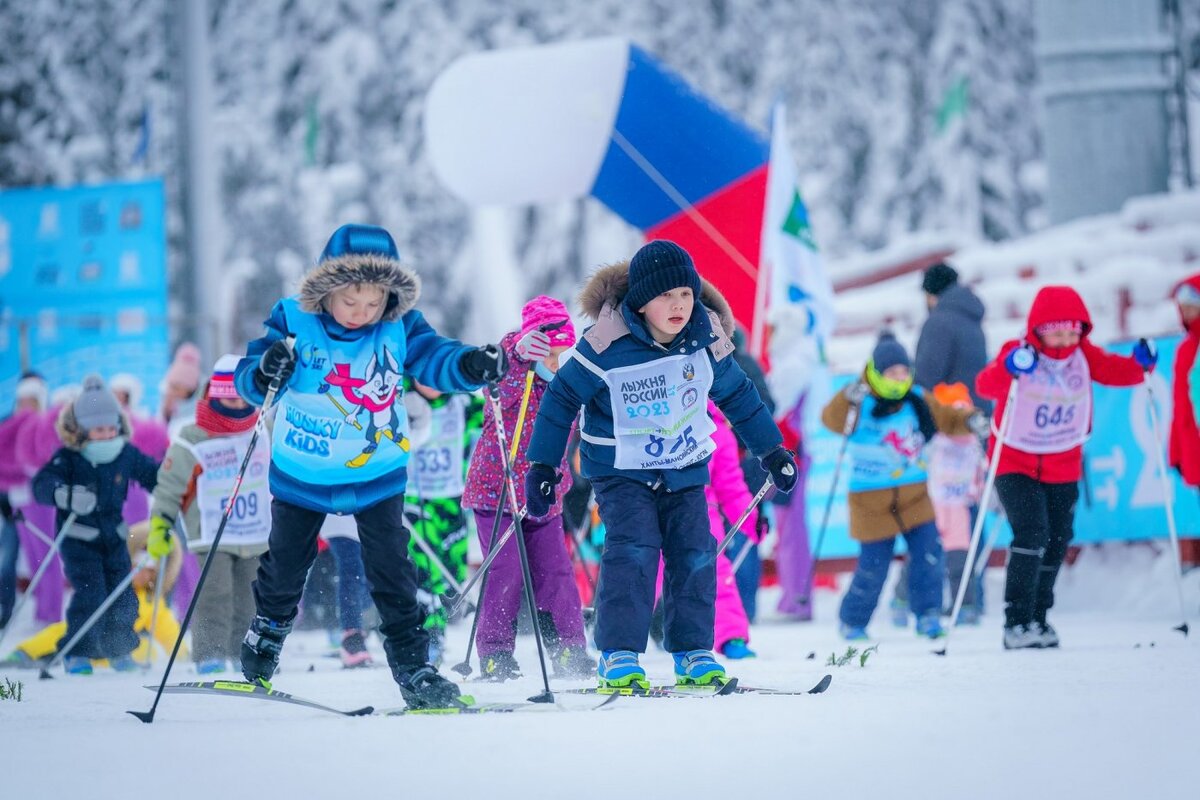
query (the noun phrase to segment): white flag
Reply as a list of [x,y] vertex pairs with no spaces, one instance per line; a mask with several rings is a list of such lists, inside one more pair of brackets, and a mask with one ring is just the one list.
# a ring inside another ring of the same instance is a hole
[[806,390],[823,360],[824,342],[831,336],[835,326],[833,288],[824,268],[798,187],[798,171],[789,149],[783,104],[776,104],[772,117],[772,133],[766,203],[763,220],[761,273],[767,276],[764,282],[766,314],[756,314],[756,319],[765,318],[773,328],[769,352],[772,367],[769,379],[780,412],[792,408]]

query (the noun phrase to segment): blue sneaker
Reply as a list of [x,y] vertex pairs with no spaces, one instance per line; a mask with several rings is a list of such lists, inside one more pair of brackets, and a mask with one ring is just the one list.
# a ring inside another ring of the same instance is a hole
[[90,658],[81,656],[66,656],[63,661],[65,670],[67,674],[76,675],[93,675],[93,670],[92,664]]
[[909,612],[909,605],[907,601],[894,598],[889,604],[890,617],[893,625],[898,628],[906,628],[908,624]]
[[730,640],[723,644],[720,650],[725,657],[730,659],[739,660],[749,658],[756,658],[756,652],[749,648],[745,640],[739,638]]
[[671,653],[674,660],[676,680],[676,685],[707,685],[724,683],[726,675],[724,668],[715,660],[711,652],[707,650],[691,650],[691,651]]
[[226,668],[226,661],[222,658],[212,658],[202,660],[196,663],[195,667],[197,674],[206,675],[220,674],[225,672]]
[[936,611],[917,618],[916,631],[917,635],[932,639],[937,639],[945,637],[947,635],[945,630],[942,626],[940,616]]
[[109,659],[109,665],[114,671],[125,673],[137,671],[140,667],[130,654],[125,655]]
[[865,641],[870,638],[864,626],[854,626],[843,622],[839,624],[839,633],[844,640],[849,641]]
[[600,686],[604,688],[623,688],[634,686],[650,688],[645,673],[638,660],[638,654],[628,650],[604,650],[597,667]]

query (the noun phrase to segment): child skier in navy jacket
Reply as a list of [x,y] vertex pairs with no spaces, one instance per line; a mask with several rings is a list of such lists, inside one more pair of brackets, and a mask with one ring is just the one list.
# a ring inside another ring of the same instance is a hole
[[[67,631],[59,646],[64,647],[128,574],[132,566],[126,543],[128,531],[121,515],[131,480],[152,492],[157,484],[158,463],[128,442],[132,431],[116,400],[98,375],[86,377],[79,398],[63,407],[57,421],[57,434],[64,445],[34,477],[31,485],[37,502],[58,507],[57,524],[60,529],[72,513],[76,515],[61,546],[64,571],[74,590],[66,615]],[[137,669],[131,655],[140,642],[133,629],[139,610],[134,590],[128,587],[64,659],[65,671],[75,674],[92,674],[91,659],[106,659],[118,672]]]
[[687,251],[670,241],[652,241],[640,249],[630,262],[601,269],[586,286],[580,298],[584,311],[595,320],[552,381],[539,411],[528,453],[532,465],[526,479],[528,513],[535,517],[545,514],[554,500],[557,471],[575,416],[580,413],[582,473],[592,481],[606,532],[594,641],[603,653],[598,669],[601,686],[649,685],[637,657],[646,650],[660,553],[664,561],[665,646],[673,653],[678,683],[708,684],[724,681],[724,669],[713,658],[716,541],[710,532],[705,494],[714,425],[706,410],[710,396],[784,492],[797,482],[794,460],[754,386],[732,357],[732,314],[722,295],[700,278]]
[[[383,622],[380,628],[388,661],[406,703],[411,707],[444,707],[454,705],[460,692],[428,663],[429,641],[417,595],[416,571],[407,554],[408,534],[402,524],[410,445],[401,383],[405,374],[442,391],[470,391],[504,375],[504,353],[492,345],[476,349],[438,335],[414,307],[419,295],[419,278],[401,265],[392,237],[378,226],[346,225],[334,232],[316,268],[305,277],[298,296],[281,299],[266,322],[267,335],[251,343],[236,371],[235,382],[241,396],[259,406],[273,377],[283,377],[273,431],[270,482],[273,499],[269,551],[262,557],[253,590],[257,611],[242,647],[242,669],[247,680],[267,685],[277,666],[284,639],[291,629],[308,572],[317,554],[317,535],[328,513],[355,515],[361,539],[366,575]],[[295,337],[293,349],[285,339]]]

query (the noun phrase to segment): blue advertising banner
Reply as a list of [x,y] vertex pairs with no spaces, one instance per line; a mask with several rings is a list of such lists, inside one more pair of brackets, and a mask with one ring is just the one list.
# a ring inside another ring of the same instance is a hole
[[[1160,355],[1158,366],[1150,381],[1159,424],[1159,440],[1155,441],[1150,413],[1150,396],[1144,386],[1118,388],[1094,385],[1094,413],[1092,434],[1084,448],[1085,476],[1076,515],[1074,543],[1086,543],[1166,538],[1168,534],[1162,480],[1154,447],[1165,448],[1172,411],[1171,375],[1180,337],[1155,339]],[[812,460],[807,480],[807,516],[811,544],[815,544],[832,481],[841,438],[825,429],[818,419],[829,393],[806,408],[805,446]],[[821,554],[822,558],[857,557],[859,547],[849,534],[846,486],[849,464],[843,466]],[[1173,469],[1168,472],[1177,525],[1181,537],[1200,537],[1200,493],[1184,485]],[[1002,524],[996,547],[1005,547],[1011,540],[1011,529],[996,515],[990,515],[987,525]],[[841,374],[832,378],[830,392],[840,391],[852,377]],[[1107,346],[1110,351],[1129,354],[1133,342]]]
[[52,389],[81,380],[88,373],[97,372],[108,378],[121,371],[136,375],[147,388],[145,403],[154,408],[158,383],[168,364],[165,204],[162,180],[140,182],[0,192],[0,417],[13,407],[15,385],[24,368],[40,371]]

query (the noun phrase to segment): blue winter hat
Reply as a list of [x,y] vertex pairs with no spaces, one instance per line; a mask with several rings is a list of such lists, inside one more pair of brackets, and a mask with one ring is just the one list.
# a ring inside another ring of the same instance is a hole
[[911,363],[908,353],[891,332],[885,331],[879,337],[872,354],[872,364],[877,371],[882,373],[892,366],[901,365],[911,368]]
[[397,246],[389,233],[383,228],[378,226],[357,224],[347,224],[340,227],[332,234],[321,255],[320,262],[346,255],[357,254],[377,254],[396,261],[400,258]]
[[635,312],[659,295],[670,290],[683,287],[691,288],[698,299],[701,289],[701,279],[689,254],[681,247],[673,242],[665,240],[654,240],[641,247],[629,262],[629,286],[625,301]]

